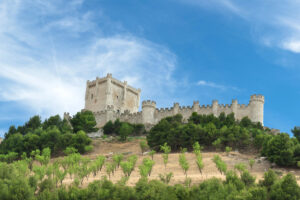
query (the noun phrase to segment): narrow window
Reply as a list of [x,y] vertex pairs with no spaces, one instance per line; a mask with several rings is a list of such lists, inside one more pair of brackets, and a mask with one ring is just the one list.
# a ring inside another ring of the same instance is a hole
[[93,99],[93,94],[91,94],[91,99]]

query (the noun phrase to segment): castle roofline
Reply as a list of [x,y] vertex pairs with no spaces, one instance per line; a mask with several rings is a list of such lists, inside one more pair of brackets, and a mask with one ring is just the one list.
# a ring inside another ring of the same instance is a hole
[[97,81],[100,82],[104,82],[108,80],[109,79],[111,79],[111,81],[122,87],[125,87],[135,93],[139,94],[141,93],[141,89],[139,88],[137,89],[127,84],[127,81],[122,82],[122,81],[117,80],[116,78],[112,77],[112,74],[110,73],[108,73],[106,77],[101,77],[103,78],[96,77],[96,79],[91,81],[88,80],[87,83],[88,87],[89,86],[95,85]]

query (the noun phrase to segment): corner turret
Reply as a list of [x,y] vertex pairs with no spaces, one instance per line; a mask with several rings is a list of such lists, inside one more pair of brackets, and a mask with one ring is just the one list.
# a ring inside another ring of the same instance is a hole
[[264,104],[264,96],[262,95],[257,95],[255,94],[250,97],[250,101],[249,106],[251,107],[250,118],[252,122],[260,122],[263,126],[263,122]]
[[154,117],[156,108],[156,102],[154,101],[146,100],[148,101],[143,101],[142,104],[142,118],[143,124],[155,124],[155,115]]

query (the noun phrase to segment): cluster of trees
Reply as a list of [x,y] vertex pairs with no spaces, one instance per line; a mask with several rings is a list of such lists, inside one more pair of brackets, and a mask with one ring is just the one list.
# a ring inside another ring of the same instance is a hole
[[107,135],[115,135],[120,136],[120,140],[124,141],[126,140],[128,136],[137,136],[142,135],[146,133],[145,128],[143,124],[131,124],[127,122],[120,122],[120,120],[118,119],[114,121],[116,122],[109,121],[104,125],[103,130],[104,134]]
[[[263,179],[256,183],[254,178],[247,170],[245,166],[239,165],[235,167],[239,172],[231,170],[221,170],[225,175],[225,180],[214,178],[208,179],[199,184],[191,186],[190,182],[184,185],[178,184],[172,186],[168,185],[173,174],[160,175],[160,180],[152,180],[150,181],[146,178],[151,174],[151,170],[154,164],[153,160],[149,158],[145,158],[139,167],[141,178],[132,188],[125,185],[132,171],[135,167],[137,159],[135,155],[129,156],[126,160],[122,154],[114,154],[112,161],[106,160],[105,156],[100,156],[93,160],[74,152],[74,149],[70,148],[67,150],[70,154],[63,158],[57,159],[50,163],[50,149],[47,148],[40,151],[35,152],[29,157],[23,154],[22,159],[11,163],[0,162],[0,189],[1,199],[6,200],[12,199],[19,200],[45,200],[49,199],[53,200],[66,199],[87,199],[112,200],[116,199],[129,200],[142,200],[146,199],[161,200],[202,200],[206,199],[259,200],[267,200],[300,199],[300,188],[297,183],[295,177],[291,174],[287,174],[283,178],[279,178],[274,171],[270,170],[265,173]],[[82,182],[92,176],[96,176],[99,172],[105,170],[108,175],[114,172],[118,167],[122,168],[124,175],[118,182],[114,184],[105,177],[92,182],[85,188],[82,187]],[[185,150],[183,150],[178,161],[186,174],[188,168],[188,164],[184,155]],[[195,143],[194,153],[201,157],[199,145]],[[217,166],[223,164],[221,158],[216,156],[214,159]],[[63,183],[67,176],[71,178],[71,182],[68,186]],[[168,146],[163,144],[163,148]]]
[[[64,119],[64,120],[58,115],[52,116],[43,122],[39,116],[35,116],[31,118],[22,126],[14,127],[16,126],[11,126],[6,134],[4,139],[0,145],[0,154],[6,154],[7,159],[10,159],[13,155],[12,151],[20,157],[24,152],[28,155],[30,155],[32,151],[39,150],[46,148],[50,148],[52,154],[56,154],[60,153],[68,147],[74,147],[78,152],[83,153],[92,149],[91,143],[91,139],[85,133],[98,130],[95,127],[96,123],[95,119],[91,111],[86,111],[84,112],[79,112],[71,118],[70,122]],[[3,159],[4,155],[0,155]]]
[[188,123],[183,123],[182,118],[180,114],[162,119],[161,121],[152,128],[147,136],[147,140],[150,147],[155,150],[160,150],[160,146],[166,143],[170,146],[173,151],[179,151],[181,147],[191,150],[196,141],[202,146],[219,150],[246,149],[253,147],[261,152],[262,155],[268,157],[269,160],[281,166],[300,166],[300,128],[295,127],[292,131],[296,137],[291,138],[288,134],[284,133],[273,135],[268,129],[264,129],[260,123],[254,123],[247,117],[245,117],[240,121],[235,120],[233,113],[226,116],[223,112],[217,118],[213,115],[200,115],[194,112],[188,120]]

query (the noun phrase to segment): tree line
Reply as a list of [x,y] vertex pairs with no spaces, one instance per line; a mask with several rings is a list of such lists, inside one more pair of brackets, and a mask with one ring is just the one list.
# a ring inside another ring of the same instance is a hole
[[296,166],[300,167],[300,128],[295,127],[292,131],[295,137],[291,137],[286,133],[274,134],[273,135],[269,129],[265,128],[259,123],[254,123],[247,117],[245,117],[239,121],[235,119],[234,114],[225,115],[223,112],[217,118],[213,115],[200,115],[196,113],[193,113],[188,120],[188,123],[183,123],[182,116],[180,114],[173,116],[164,118],[150,130],[147,136],[147,140],[150,147],[155,150],[159,150],[161,145],[167,143],[173,151],[178,151],[182,148],[186,148],[190,151],[195,143],[196,142],[208,149],[214,149],[223,151],[227,148],[242,150],[246,150],[250,148],[255,149],[263,156],[266,156],[270,161],[275,163],[280,166]]
[[22,126],[14,127],[16,126],[11,126],[5,135],[4,139],[0,145],[0,159],[5,160],[9,160],[20,157],[25,152],[28,156],[32,151],[39,150],[41,151],[45,148],[49,148],[54,156],[55,155],[62,153],[66,148],[71,147],[82,153],[92,150],[91,139],[86,134],[86,132],[90,132],[97,131],[94,115],[89,111],[84,112],[79,112],[72,117],[69,122],[58,115],[52,116],[42,122],[41,118],[38,116],[33,116]]

